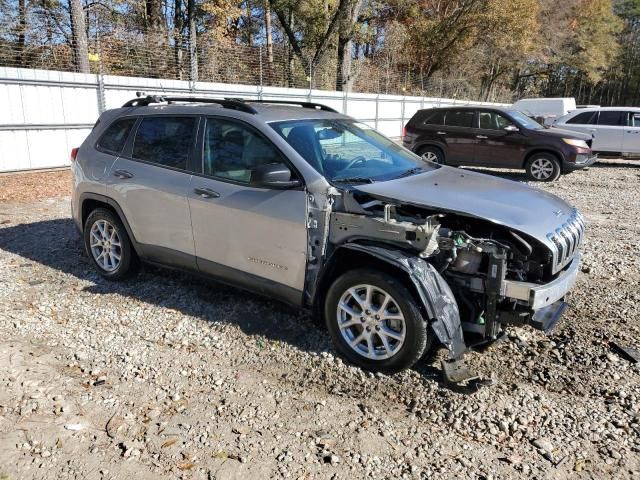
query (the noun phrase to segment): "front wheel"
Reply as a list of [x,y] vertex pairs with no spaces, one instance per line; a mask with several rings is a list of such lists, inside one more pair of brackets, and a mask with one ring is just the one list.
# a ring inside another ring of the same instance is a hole
[[423,355],[431,341],[427,323],[421,313],[418,305],[410,291],[395,276],[372,270],[352,270],[340,276],[329,289],[325,304],[325,321],[334,344],[340,353],[352,363],[367,370],[386,373],[394,373],[413,366]]
[[528,179],[534,181],[549,182],[557,180],[561,173],[560,163],[554,155],[545,153],[535,154],[528,160],[525,168]]

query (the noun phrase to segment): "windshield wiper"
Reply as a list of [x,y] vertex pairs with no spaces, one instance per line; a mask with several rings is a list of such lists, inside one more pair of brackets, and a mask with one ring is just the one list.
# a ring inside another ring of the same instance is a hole
[[402,178],[410,176],[424,171],[425,170],[421,167],[414,167],[404,172],[397,177],[395,178]]
[[331,180],[336,183],[375,183],[373,182],[375,181],[370,178],[366,177],[346,177],[342,178],[339,178]]

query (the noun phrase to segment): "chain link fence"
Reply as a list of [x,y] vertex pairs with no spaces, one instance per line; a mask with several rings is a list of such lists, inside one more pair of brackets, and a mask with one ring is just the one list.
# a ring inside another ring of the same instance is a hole
[[[327,90],[339,90],[345,82],[351,92],[510,102],[510,92],[492,92],[491,98],[484,98],[472,82],[457,78],[454,74],[429,76],[422,75],[416,66],[406,63],[398,52],[383,51],[367,57],[362,56],[352,61],[350,78],[343,82],[339,75],[336,55],[330,50],[314,65],[310,55],[300,58],[287,43],[281,42],[268,48],[264,45],[247,46],[235,43],[222,43],[200,38],[192,49],[187,38],[160,36],[149,37],[142,34],[120,34],[97,35],[89,39],[86,49],[77,48],[71,40],[56,41],[40,36],[28,36],[18,39],[0,35],[0,66],[91,73],[96,74],[220,83]],[[88,63],[88,70],[77,67]]]

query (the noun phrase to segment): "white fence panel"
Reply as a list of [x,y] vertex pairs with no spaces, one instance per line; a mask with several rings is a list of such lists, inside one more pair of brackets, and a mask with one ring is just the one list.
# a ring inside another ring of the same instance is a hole
[[76,73],[0,67],[0,168],[0,172],[69,166],[70,149],[79,145],[90,131],[102,109],[117,108],[135,96],[137,90],[150,94],[185,95],[208,97],[239,97],[251,99],[307,101],[321,103],[351,116],[392,137],[399,137],[406,122],[421,108],[458,104],[481,104],[453,99],[447,99],[336,92],[327,91],[200,82],[196,84],[184,81],[112,76],[103,76],[101,84],[97,75]]

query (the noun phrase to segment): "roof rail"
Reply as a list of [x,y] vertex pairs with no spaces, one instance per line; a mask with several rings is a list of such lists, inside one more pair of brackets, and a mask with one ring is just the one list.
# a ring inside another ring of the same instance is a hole
[[231,100],[250,103],[272,104],[277,105],[296,105],[305,108],[316,109],[329,112],[338,113],[338,111],[328,106],[322,104],[311,102],[299,101],[277,100],[258,100],[238,98],[228,98],[227,96],[226,100]]
[[225,108],[232,109],[252,114],[257,114],[256,110],[242,101],[239,101],[235,99],[219,99],[204,97],[171,97],[155,95],[149,95],[147,96],[133,99],[125,103],[122,107],[137,107],[160,103],[173,103],[177,102],[194,103],[207,103],[218,104]]

